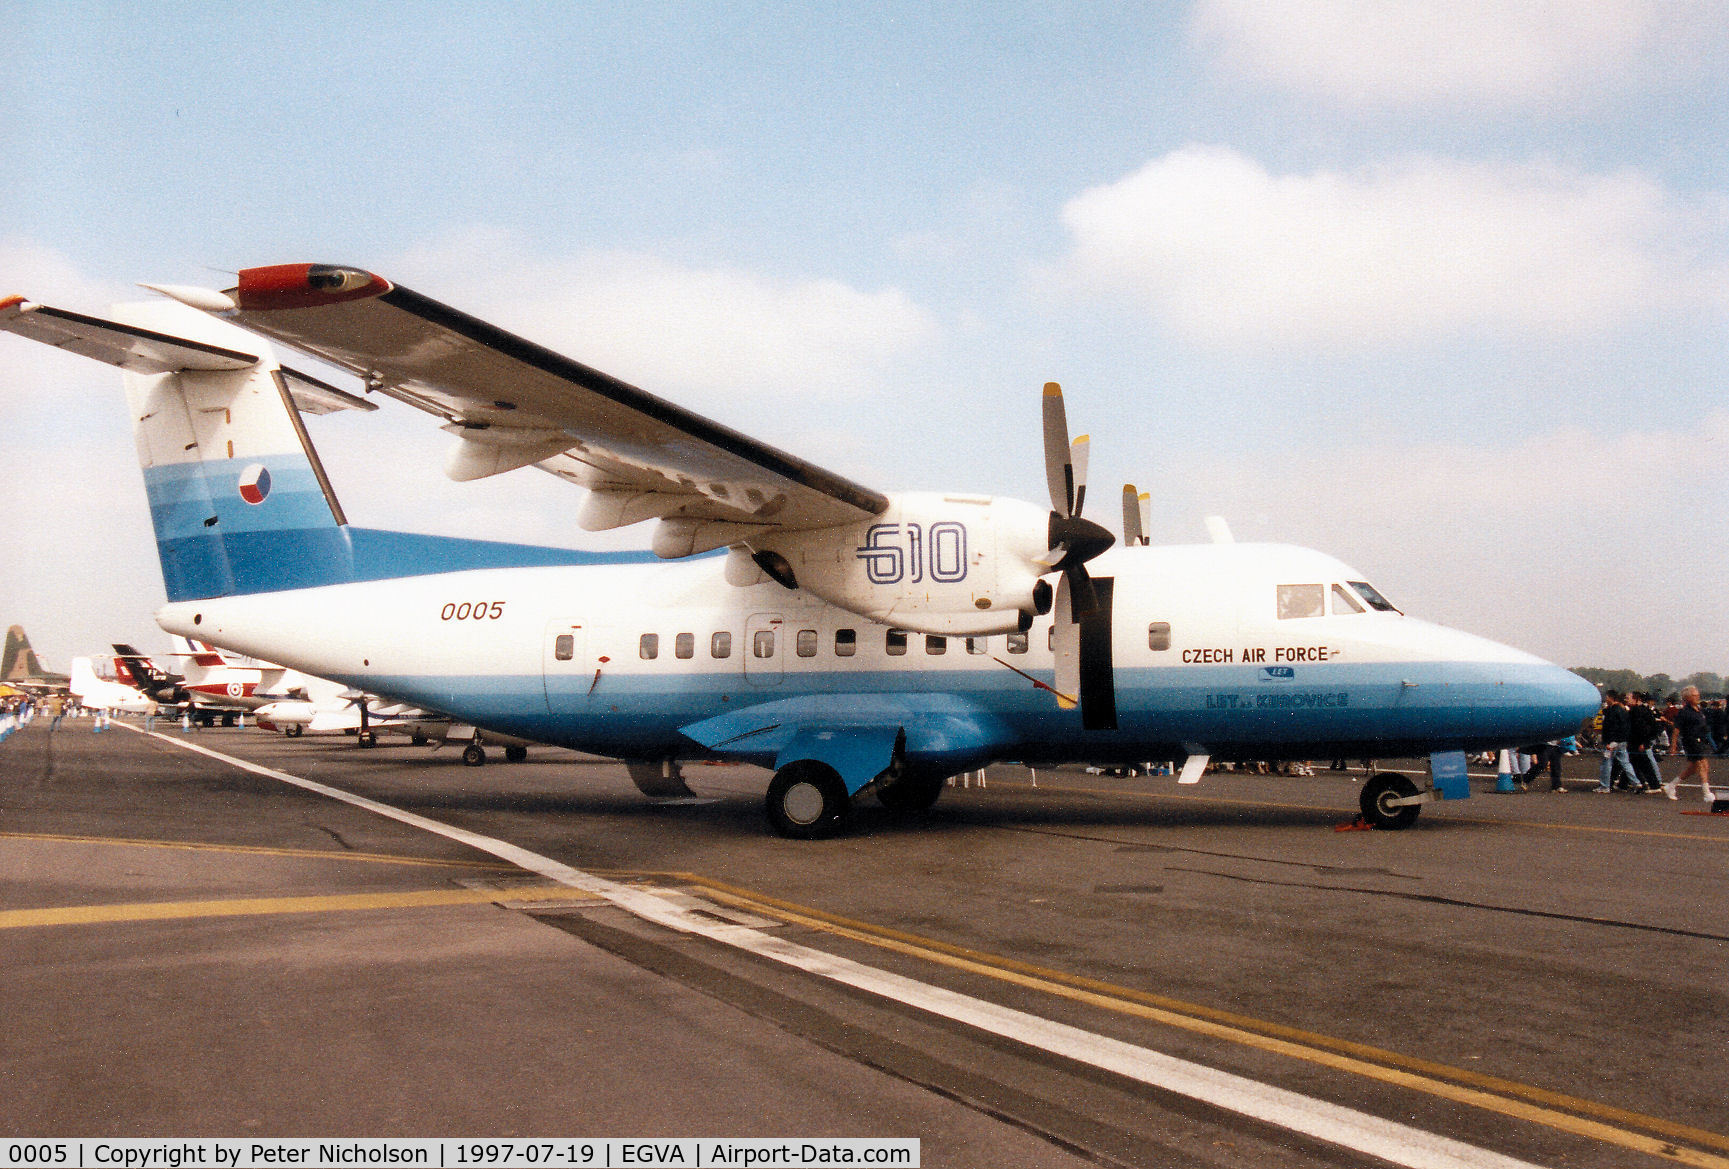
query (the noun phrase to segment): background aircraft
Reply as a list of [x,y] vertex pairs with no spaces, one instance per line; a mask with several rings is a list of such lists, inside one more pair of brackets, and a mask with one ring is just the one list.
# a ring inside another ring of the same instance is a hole
[[70,679],[67,675],[54,673],[46,670],[31,647],[27,636],[21,625],[12,625],[7,630],[3,654],[0,658],[0,681],[27,693],[40,694],[57,691],[66,693]]
[[[1507,647],[1403,616],[1356,572],[1324,554],[1279,545],[1123,546],[1084,516],[1088,440],[1069,441],[1060,389],[1044,390],[1044,449],[1051,506],[955,493],[882,494],[359,269],[303,264],[244,270],[235,289],[158,288],[181,304],[124,305],[116,322],[13,299],[0,302],[0,327],[123,368],[169,598],[160,625],[502,733],[627,758],[646,791],[656,771],[671,786],[680,759],[723,755],[773,768],[765,809],[778,832],[807,838],[833,833],[867,787],[893,807],[928,807],[948,775],[1003,758],[1031,762],[1180,760],[1190,782],[1209,758],[1445,756],[1562,736],[1598,707],[1596,688],[1568,672]],[[323,407],[370,403],[283,367],[259,332],[355,373],[364,386],[438,416],[454,440],[445,470],[464,481],[534,465],[589,491],[575,519],[590,531],[655,520],[650,554],[602,554],[375,531],[349,525],[298,416],[305,397]],[[1438,790],[1386,773],[1364,785],[1363,813],[1383,826],[1405,826]],[[1435,768],[1445,794],[1469,794],[1451,763]]]
[[91,657],[80,656],[73,659],[69,685],[70,691],[83,707],[96,710],[141,714],[149,712],[155,700],[135,687],[97,676]]

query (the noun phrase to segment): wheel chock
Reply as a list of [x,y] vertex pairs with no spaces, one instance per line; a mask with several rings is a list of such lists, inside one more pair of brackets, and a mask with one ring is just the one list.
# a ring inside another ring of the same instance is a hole
[[1334,831],[1338,832],[1374,830],[1374,825],[1363,816],[1359,814],[1354,820],[1348,823],[1334,825]]

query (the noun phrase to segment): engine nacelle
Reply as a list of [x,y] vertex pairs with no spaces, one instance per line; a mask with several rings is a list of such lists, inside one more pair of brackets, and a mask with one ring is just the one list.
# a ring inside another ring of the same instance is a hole
[[940,635],[988,635],[1022,628],[1022,613],[1043,612],[1049,605],[1049,587],[1040,587],[1040,576],[1052,570],[1038,561],[1049,552],[1051,512],[1023,501],[980,496],[910,493],[892,496],[887,511],[857,525],[801,532],[785,532],[750,540],[747,545],[768,574],[847,610],[894,627]]

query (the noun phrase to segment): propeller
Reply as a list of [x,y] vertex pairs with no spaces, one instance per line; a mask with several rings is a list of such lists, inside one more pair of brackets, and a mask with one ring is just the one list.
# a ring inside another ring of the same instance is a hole
[[1051,499],[1048,552],[1041,562],[1060,574],[1053,610],[1054,689],[1061,705],[1080,702],[1084,725],[1090,729],[1116,726],[1110,662],[1108,611],[1104,615],[1102,647],[1086,634],[1101,606],[1100,592],[1085,565],[1116,542],[1110,531],[1083,517],[1090,439],[1084,435],[1070,442],[1060,384],[1046,382],[1043,393],[1043,431],[1047,478]]
[[1150,526],[1150,493],[1137,493],[1137,489],[1131,484],[1124,484],[1122,495],[1124,546],[1144,546],[1149,543],[1148,530]]

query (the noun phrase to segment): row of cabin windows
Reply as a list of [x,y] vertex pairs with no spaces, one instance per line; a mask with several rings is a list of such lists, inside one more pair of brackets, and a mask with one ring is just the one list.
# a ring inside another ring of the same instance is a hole
[[[758,630],[752,632],[750,648],[753,658],[766,659],[775,656],[775,630]],[[848,628],[835,630],[833,648],[836,657],[855,657],[858,647],[857,630]],[[813,629],[800,629],[795,634],[794,645],[797,656],[805,658],[816,657],[819,647],[819,633]],[[888,656],[905,656],[908,651],[910,636],[906,630],[887,629],[883,648]],[[1148,627],[1148,642],[1150,650],[1161,651],[1171,648],[1170,623],[1154,622]],[[710,635],[709,656],[715,659],[726,659],[732,655],[732,633],[721,631]],[[655,661],[660,655],[660,634],[646,633],[639,638],[639,658]],[[674,656],[680,660],[695,657],[695,634],[679,633],[673,638]],[[949,638],[939,635],[924,635],[924,652],[931,657],[947,654]],[[555,659],[569,661],[574,654],[574,637],[567,634],[555,638]],[[1006,647],[1009,654],[1029,653],[1028,634],[1017,632],[1006,635]],[[967,655],[984,655],[989,652],[988,637],[967,637],[962,639]],[[1048,632],[1048,644],[1054,648],[1053,630]]]

